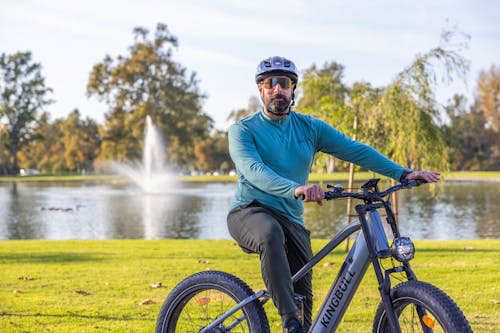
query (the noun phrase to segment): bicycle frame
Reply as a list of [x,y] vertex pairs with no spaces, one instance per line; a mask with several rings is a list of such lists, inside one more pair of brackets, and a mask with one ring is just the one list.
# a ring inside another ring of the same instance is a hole
[[[352,298],[365,274],[369,263],[369,254],[363,231],[358,236],[347,256],[317,315],[311,326],[310,332],[315,333],[325,333],[334,332],[338,326]],[[317,262],[320,260],[354,232],[360,229],[361,226],[359,222],[355,222],[344,229],[345,235],[340,234],[331,241],[327,246],[331,244],[332,247],[330,251],[326,252],[321,257],[319,254],[313,259]]]
[[[378,259],[390,257],[391,253],[378,210],[384,208],[387,215],[387,220],[391,227],[394,237],[399,237],[399,232],[396,225],[390,202],[378,199],[379,203],[366,202],[355,207],[360,220],[353,222],[342,229],[306,264],[292,277],[293,283],[301,278],[348,237],[356,232],[360,231],[352,247],[342,265],[310,328],[309,333],[333,333],[339,325],[359,285],[362,280],[371,261],[378,282],[378,286],[391,328],[393,333],[400,333],[401,331],[396,315],[393,310],[390,295],[390,274],[396,272],[405,272],[408,280],[416,280],[416,276],[411,269],[408,262],[404,262],[399,266],[383,271]],[[261,302],[265,303],[271,296],[265,291],[260,291],[245,299],[200,331],[207,332],[221,323],[230,316],[250,302],[263,298]],[[245,318],[241,317],[229,326],[234,327]]]

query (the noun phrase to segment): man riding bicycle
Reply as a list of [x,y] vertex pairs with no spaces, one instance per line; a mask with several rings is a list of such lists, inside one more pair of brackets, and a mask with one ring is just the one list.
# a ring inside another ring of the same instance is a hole
[[[231,125],[229,129],[229,150],[237,171],[238,179],[235,198],[227,219],[230,234],[246,252],[260,254],[261,270],[264,282],[282,319],[284,333],[305,333],[311,324],[312,296],[311,272],[292,285],[291,276],[312,257],[310,233],[305,227],[302,216],[304,202],[315,202],[321,205],[324,198],[324,190],[318,184],[308,184],[308,177],[315,153],[321,151],[399,181],[406,179],[421,179],[427,182],[438,182],[439,172],[423,171],[413,171],[395,163],[369,146],[351,139],[323,121],[293,111],[294,94],[298,81],[298,73],[294,63],[283,57],[276,56],[265,59],[259,63],[255,78],[263,106],[261,110]],[[303,318],[304,326],[297,318],[297,308],[294,298],[294,292],[305,296]]]

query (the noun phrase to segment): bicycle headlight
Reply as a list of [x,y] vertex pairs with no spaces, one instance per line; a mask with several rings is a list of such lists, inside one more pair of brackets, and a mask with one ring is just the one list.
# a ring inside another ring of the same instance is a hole
[[401,262],[410,260],[414,257],[415,249],[414,245],[409,237],[399,237],[394,239],[391,247],[391,251],[394,258]]

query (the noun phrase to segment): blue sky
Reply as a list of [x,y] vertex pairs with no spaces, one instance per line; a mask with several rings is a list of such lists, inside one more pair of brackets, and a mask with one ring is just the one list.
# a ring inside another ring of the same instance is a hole
[[132,28],[140,26],[153,31],[158,22],[166,23],[171,33],[179,38],[179,47],[173,58],[198,75],[200,88],[207,96],[202,109],[215,120],[216,126],[221,129],[227,128],[226,118],[230,111],[247,106],[249,97],[257,94],[253,79],[257,64],[263,58],[273,55],[283,55],[293,60],[302,71],[314,64],[321,65],[328,61],[336,61],[345,66],[345,79],[347,83],[363,80],[378,86],[386,85],[418,55],[438,45],[441,29],[457,26],[459,30],[470,35],[469,47],[463,54],[472,62],[467,84],[459,83],[439,89],[438,98],[443,102],[455,92],[470,96],[474,90],[479,71],[500,63],[500,1],[433,0],[403,1],[339,1],[289,0],[285,1],[189,0],[144,0],[140,1],[112,0],[65,1],[61,0],[0,0],[0,53],[32,50],[35,62],[41,62],[48,86],[54,89],[52,97],[57,102],[47,108],[53,118],[65,116],[75,108],[102,124],[107,107],[94,98],[86,99],[85,88],[92,66],[102,60],[107,53],[113,57],[127,54],[128,47],[133,44]]

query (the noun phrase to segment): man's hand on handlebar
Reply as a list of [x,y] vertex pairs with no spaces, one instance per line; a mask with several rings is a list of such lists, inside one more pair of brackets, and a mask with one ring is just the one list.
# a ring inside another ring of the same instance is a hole
[[423,180],[428,183],[432,183],[437,182],[440,180],[440,174],[439,172],[429,171],[414,171],[410,173],[406,176],[407,181],[408,180],[415,180],[419,179]]
[[[319,205],[322,205],[325,198],[325,193],[323,189],[319,185],[315,184],[308,184],[306,185],[300,185],[295,189],[294,194],[297,199],[301,199],[305,202],[315,202]],[[428,183],[432,183],[440,181],[440,173],[432,171],[413,171],[406,176],[406,180],[422,180]]]
[[302,185],[296,188],[294,193],[296,198],[300,198],[301,199],[305,202],[310,202],[314,201],[318,203],[318,205],[322,205],[322,202],[325,197],[325,193],[324,191],[319,185],[315,184],[310,184],[306,185]]

